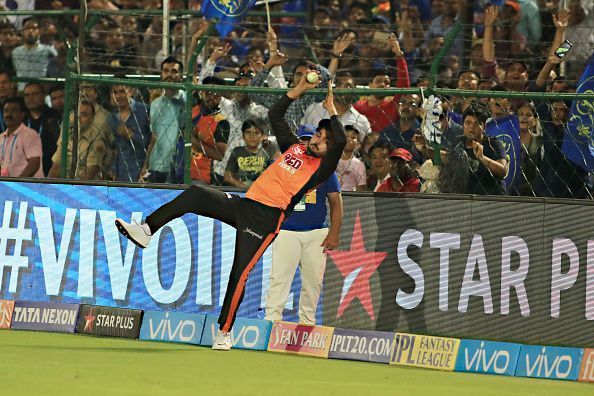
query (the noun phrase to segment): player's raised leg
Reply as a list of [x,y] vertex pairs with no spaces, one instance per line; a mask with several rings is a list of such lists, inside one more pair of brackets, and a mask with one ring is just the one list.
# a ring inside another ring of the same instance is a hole
[[237,196],[232,195],[212,188],[200,186],[191,186],[171,201],[160,207],[146,218],[146,222],[142,224],[132,223],[128,223],[121,219],[116,219],[115,224],[120,232],[138,246],[144,248],[149,244],[152,234],[173,219],[180,217],[187,213],[194,213],[198,215],[206,216],[220,220],[230,225],[235,226],[235,221],[234,208],[241,199]]

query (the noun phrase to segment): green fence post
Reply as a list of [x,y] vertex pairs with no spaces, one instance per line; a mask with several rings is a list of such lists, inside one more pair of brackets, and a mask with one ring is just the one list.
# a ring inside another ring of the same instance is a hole
[[68,71],[65,82],[64,101],[64,107],[62,129],[62,137],[60,177],[66,179],[68,166],[68,159],[67,155],[68,147],[71,108],[73,103],[72,99],[75,94],[74,89],[74,80],[71,75],[74,65],[74,61],[76,49],[75,45],[68,45],[67,60],[67,65]]
[[[452,29],[444,40],[444,44],[431,64],[429,74],[429,85],[427,89],[427,94],[434,94],[434,89],[436,88],[436,84],[438,68],[444,56],[448,52],[459,33],[462,27],[462,21],[460,16],[456,21]],[[441,165],[441,157],[440,153],[441,149],[441,144],[434,140],[432,144],[434,152],[434,156],[433,161],[434,165]]]
[[191,141],[192,135],[192,125],[193,85],[194,70],[197,57],[200,52],[205,45],[209,36],[214,32],[215,22],[210,21],[206,32],[201,39],[199,43],[189,58],[186,71],[186,80],[185,84],[186,98],[184,108],[185,106],[184,150],[185,159],[184,170],[184,184],[190,184],[190,177],[191,149],[192,145]]

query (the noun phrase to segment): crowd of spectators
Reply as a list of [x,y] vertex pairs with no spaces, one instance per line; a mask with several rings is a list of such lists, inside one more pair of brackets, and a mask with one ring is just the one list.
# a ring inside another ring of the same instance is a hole
[[[337,89],[427,87],[429,68],[458,19],[465,23],[438,68],[437,87],[518,92],[574,92],[579,77],[594,49],[594,8],[592,0],[567,0],[567,9],[561,9],[556,0],[508,0],[499,5],[465,0],[403,0],[396,3],[384,0],[319,0],[309,18],[285,17],[272,19],[274,30],[267,27],[266,18],[249,16],[226,37],[207,36],[207,22],[196,18],[175,17],[170,20],[169,53],[162,48],[163,18],[135,12],[99,16],[88,28],[79,55],[80,71],[125,77],[158,73],[163,82],[181,82],[185,72],[194,72],[196,84],[285,88],[295,85],[311,68],[319,71],[322,89],[332,82]],[[190,94],[178,89],[146,90],[124,85],[81,84],[75,93],[76,111],[64,108],[64,84],[14,83],[14,77],[67,77],[66,41],[77,40],[77,17],[30,18],[10,18],[0,21],[0,140],[2,176],[27,177],[59,177],[62,160],[62,128],[65,117],[70,119],[67,148],[68,177],[84,180],[112,180],[129,182],[184,183],[185,164],[183,135],[187,116],[192,120],[190,172],[192,183],[246,187],[280,155],[274,136],[269,136],[268,109],[279,95],[236,91],[230,94],[201,90]],[[344,191],[412,192],[416,191],[591,198],[589,174],[564,156],[561,150],[571,102],[468,98],[456,96],[441,98],[442,110],[437,127],[442,135],[439,153],[422,132],[424,94],[388,95],[373,94],[368,96],[336,95],[336,106],[349,139],[336,173]],[[295,132],[301,126],[314,126],[327,115],[317,95],[306,95],[293,102],[285,117]],[[511,165],[503,140],[486,135],[487,128],[509,128],[508,118],[517,116],[521,150],[518,160],[520,172],[511,186],[506,178]],[[119,10],[160,9],[160,0],[94,0],[88,3],[89,9]],[[35,1],[35,9],[78,8],[77,0]],[[309,2],[298,0],[272,4],[273,11],[307,11]],[[184,71],[191,53],[202,38],[207,42],[192,71]],[[566,38],[574,45],[564,62],[552,53]],[[172,9],[200,9],[200,2],[171,1]],[[185,114],[186,101],[192,101],[192,114]]]

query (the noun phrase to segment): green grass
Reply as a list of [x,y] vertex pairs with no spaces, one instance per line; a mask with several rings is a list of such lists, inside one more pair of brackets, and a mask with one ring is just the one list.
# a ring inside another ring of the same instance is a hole
[[0,395],[102,395],[272,395],[277,396],[302,395],[440,395],[594,395],[594,384],[455,373],[368,363],[313,358],[275,353],[235,350],[224,352],[188,345],[49,333],[17,331],[0,331]]

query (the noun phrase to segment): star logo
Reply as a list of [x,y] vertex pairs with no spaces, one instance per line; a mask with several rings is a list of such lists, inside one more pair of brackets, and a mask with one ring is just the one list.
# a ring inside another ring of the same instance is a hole
[[93,316],[93,314],[92,310],[91,310],[88,315],[84,316],[85,320],[85,326],[83,331],[86,332],[91,332],[93,329],[93,324],[96,317],[97,316]]
[[369,316],[374,321],[375,315],[372,302],[369,281],[371,276],[387,256],[387,252],[369,252],[365,250],[361,226],[359,211],[357,211],[350,248],[348,251],[328,251],[329,255],[337,267],[344,277],[342,292],[336,318],[341,317],[345,310],[350,304],[354,298],[358,298]]

